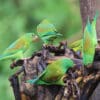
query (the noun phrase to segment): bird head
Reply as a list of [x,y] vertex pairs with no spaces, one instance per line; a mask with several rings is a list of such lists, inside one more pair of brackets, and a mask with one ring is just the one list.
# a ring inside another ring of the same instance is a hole
[[58,33],[54,25],[51,23],[46,19],[44,19],[37,27],[37,32],[40,37],[48,36],[55,35],[57,35],[55,34],[61,35],[60,33],[58,34]]
[[31,42],[34,42],[38,41],[39,38],[38,37],[35,33],[28,33],[24,36]]
[[48,44],[49,43],[51,42],[52,43],[54,39],[58,38],[59,37],[63,35],[59,33],[56,31],[56,30],[55,26],[46,19],[42,21],[37,27],[37,31],[38,35],[44,42]]
[[55,26],[46,19],[44,19],[37,27],[37,31],[39,35],[40,35],[44,33],[51,32],[57,31],[56,30]]

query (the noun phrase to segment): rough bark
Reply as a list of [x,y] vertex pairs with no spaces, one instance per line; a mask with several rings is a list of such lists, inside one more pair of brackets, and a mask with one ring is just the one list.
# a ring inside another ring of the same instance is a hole
[[100,24],[100,0],[96,0],[96,10],[98,10],[99,14],[99,16],[97,22],[97,31],[98,35],[97,33],[99,40],[100,38],[100,26],[99,28]]
[[[82,21],[83,26],[82,24],[83,28],[83,30],[84,30],[87,20],[88,16],[91,22],[92,21],[94,16],[96,12],[96,11],[100,12],[100,0],[80,0],[80,10]],[[99,100],[100,96],[99,97],[98,93],[100,89],[100,82],[99,85],[95,90],[93,93],[93,94],[90,100]],[[100,23],[100,14],[99,12],[99,16],[97,20],[97,38],[100,39],[100,27],[99,29]]]
[[[95,14],[96,12],[97,11],[100,12],[100,0],[80,0],[80,13],[81,13],[81,17],[82,17],[82,24],[83,24],[82,26],[83,26],[83,29],[84,29],[85,25],[86,25],[87,19],[89,17],[90,21],[92,21]],[[99,27],[100,26],[100,16],[98,17],[98,19],[97,19],[97,38],[100,39],[100,28]],[[100,15],[100,14],[99,15]]]
[[83,28],[83,30],[86,24],[88,16],[91,22],[92,21],[96,11],[96,0],[80,0],[80,11],[82,19],[82,22],[83,26],[82,24]]

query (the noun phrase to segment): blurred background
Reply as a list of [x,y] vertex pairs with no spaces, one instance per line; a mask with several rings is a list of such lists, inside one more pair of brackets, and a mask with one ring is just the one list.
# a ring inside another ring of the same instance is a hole
[[[79,5],[79,1],[77,0],[0,0],[0,54],[15,40],[22,35],[28,32],[35,32],[36,34],[36,26],[45,18],[51,21],[56,27],[58,31],[59,32],[63,34],[65,38],[63,39],[68,39],[71,37],[75,36],[79,36],[81,33],[81,19]],[[12,89],[8,80],[9,76],[13,74],[16,70],[12,71],[9,66],[9,61],[0,61],[0,100],[14,100]]]

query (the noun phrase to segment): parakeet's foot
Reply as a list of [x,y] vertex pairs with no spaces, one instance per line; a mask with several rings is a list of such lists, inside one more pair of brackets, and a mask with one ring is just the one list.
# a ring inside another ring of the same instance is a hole
[[10,66],[11,70],[12,69],[15,67],[23,65],[24,61],[24,59],[20,59],[22,60],[13,61],[11,65]]
[[100,39],[98,39],[98,44],[100,47]]
[[67,74],[66,74],[62,77],[63,83],[64,81],[64,86],[66,86],[67,81],[66,83],[67,79]]
[[13,69],[15,66],[16,68],[16,61],[15,61],[10,64],[10,68]]

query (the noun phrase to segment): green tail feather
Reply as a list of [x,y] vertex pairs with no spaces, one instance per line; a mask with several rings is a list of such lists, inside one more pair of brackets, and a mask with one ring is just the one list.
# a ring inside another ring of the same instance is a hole
[[40,85],[60,85],[64,86],[65,84],[62,79],[57,80],[59,81],[51,82],[46,82],[42,80],[38,77],[36,79],[28,80],[27,82],[31,84]]
[[43,75],[45,74],[46,70],[44,70],[43,73],[40,74],[37,78],[30,80],[27,81],[28,83],[33,84],[37,84],[37,83],[42,76]]
[[31,84],[35,84],[37,82],[38,78],[30,80],[26,81]]
[[29,82],[27,83],[38,85],[64,85],[64,82],[61,80],[59,80],[55,82],[47,82],[43,81],[40,79],[36,78],[36,79],[26,81]]

